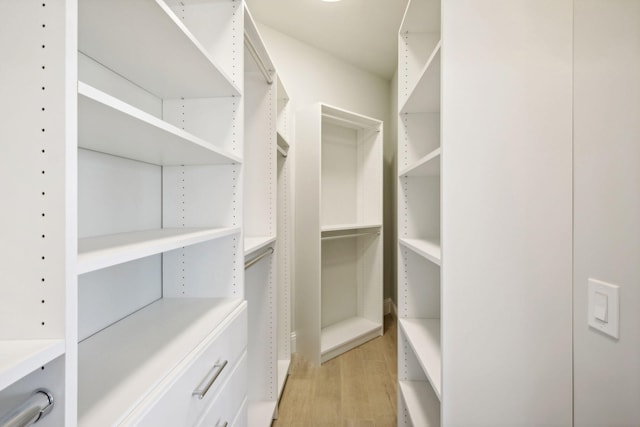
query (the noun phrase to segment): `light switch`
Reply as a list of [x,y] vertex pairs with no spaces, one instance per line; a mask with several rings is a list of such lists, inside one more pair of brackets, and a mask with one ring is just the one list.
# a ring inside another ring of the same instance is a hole
[[608,298],[606,294],[595,291],[595,301],[594,314],[595,318],[603,322],[608,323],[607,317],[608,311]]
[[619,338],[619,286],[611,284],[595,279],[588,279],[588,322],[589,326],[599,331],[615,338]]

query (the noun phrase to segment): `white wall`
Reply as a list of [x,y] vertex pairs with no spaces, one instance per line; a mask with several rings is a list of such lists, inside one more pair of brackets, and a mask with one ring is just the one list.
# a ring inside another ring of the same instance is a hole
[[572,0],[487,0],[480,2],[453,0],[443,2],[442,47],[442,232],[443,426],[570,426],[572,422],[572,230]]
[[[574,363],[574,387],[575,425],[580,427],[601,426],[640,426],[640,0],[575,0],[574,137]],[[587,324],[587,281],[589,277],[620,285],[620,338],[616,340],[589,328]]]
[[393,258],[392,249],[393,208],[391,187],[395,182],[392,172],[392,164],[395,153],[395,133],[391,133],[391,101],[390,82],[384,79],[357,68],[323,51],[306,44],[264,25],[258,24],[259,30],[272,59],[291,99],[291,110],[295,111],[309,104],[321,102],[372,117],[384,121],[384,183],[384,218],[385,238],[384,297],[392,297],[393,270],[390,263]]

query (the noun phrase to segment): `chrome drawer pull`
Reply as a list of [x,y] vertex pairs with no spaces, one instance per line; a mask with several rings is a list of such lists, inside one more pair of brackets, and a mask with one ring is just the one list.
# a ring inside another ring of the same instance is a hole
[[225,361],[221,363],[217,363],[213,366],[211,370],[205,378],[200,384],[197,389],[193,391],[192,396],[196,396],[200,399],[203,399],[211,387],[225,367],[229,361],[225,360]]

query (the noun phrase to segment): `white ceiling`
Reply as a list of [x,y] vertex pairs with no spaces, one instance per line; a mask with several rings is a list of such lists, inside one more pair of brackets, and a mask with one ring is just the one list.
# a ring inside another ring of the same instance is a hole
[[408,0],[343,0],[332,4],[318,0],[245,0],[254,19],[259,22],[308,44],[328,52],[345,61],[386,79],[391,79],[397,65],[397,34],[403,15]]

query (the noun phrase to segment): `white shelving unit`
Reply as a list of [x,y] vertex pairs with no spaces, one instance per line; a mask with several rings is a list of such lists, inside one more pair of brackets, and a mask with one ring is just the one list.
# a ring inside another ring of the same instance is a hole
[[[38,425],[75,427],[127,423],[139,425],[189,425],[217,408],[218,391],[198,399],[190,395],[212,368],[212,357],[221,350],[229,365],[214,388],[236,387],[228,372],[245,371],[247,336],[243,264],[243,194],[242,183],[244,124],[242,50],[234,41],[242,38],[244,11],[240,0],[192,2],[68,0],[60,2],[17,2],[1,6],[0,25],[12,38],[2,37],[0,51],[9,67],[3,73],[1,110],[5,119],[0,134],[5,141],[0,159],[3,180],[20,184],[1,189],[3,197],[16,201],[13,209],[3,211],[1,271],[6,280],[0,287],[0,416],[41,386],[50,390],[56,401],[53,411]],[[240,387],[241,394],[231,406],[242,411],[247,389]],[[234,410],[227,421],[247,418]],[[234,331],[234,345],[226,341],[230,331]]]
[[286,124],[280,118],[283,108],[282,99],[286,97],[272,61],[249,11],[245,5],[245,71],[244,75],[245,97],[244,201],[244,242],[246,266],[245,279],[245,291],[249,306],[248,372],[251,383],[248,389],[248,425],[269,427],[277,413],[277,405],[288,371],[291,349],[282,345],[283,335],[290,336],[288,315],[290,310],[288,283],[283,286],[280,269],[282,265],[286,280],[290,280],[289,266],[282,260],[291,255],[287,224],[282,215],[288,215],[286,204],[282,205],[282,200],[287,200],[286,186],[280,194],[282,168],[278,153],[288,153],[289,146],[287,133],[281,130]]
[[399,369],[398,426],[440,426],[441,412],[442,362],[441,337],[441,267],[443,260],[441,245],[441,202],[441,158],[443,150],[440,141],[441,55],[440,26],[441,16],[439,0],[409,0],[399,32],[399,67],[398,90],[399,94],[398,159],[399,178],[398,211],[399,258],[398,285],[398,310],[399,318],[398,351]]
[[294,221],[292,196],[293,198],[293,187],[291,167],[293,148],[293,142],[291,124],[290,99],[283,82],[277,75],[277,124],[276,128],[277,136],[277,225],[278,251],[277,255],[278,269],[278,300],[277,365],[277,386],[278,400],[281,396],[288,376],[291,359],[292,349],[292,309],[293,293],[292,289],[294,257],[293,244],[293,233]]
[[382,122],[334,107],[322,104],[316,104],[298,112],[296,136],[297,146],[296,169],[305,171],[296,182],[296,258],[297,342],[298,350],[311,362],[319,364],[371,339],[382,334]]

